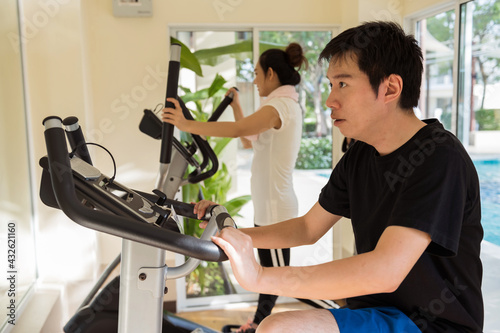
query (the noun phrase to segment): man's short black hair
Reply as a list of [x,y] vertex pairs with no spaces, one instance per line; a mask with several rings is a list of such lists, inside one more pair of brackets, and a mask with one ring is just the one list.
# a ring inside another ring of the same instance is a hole
[[399,106],[404,109],[411,109],[418,105],[423,70],[422,57],[422,51],[414,37],[406,34],[398,24],[393,22],[368,22],[356,27],[344,31],[329,42],[319,56],[319,60],[336,61],[350,57],[357,62],[360,70],[368,75],[370,83],[376,95],[382,81],[394,73],[402,77],[403,87],[399,102]]

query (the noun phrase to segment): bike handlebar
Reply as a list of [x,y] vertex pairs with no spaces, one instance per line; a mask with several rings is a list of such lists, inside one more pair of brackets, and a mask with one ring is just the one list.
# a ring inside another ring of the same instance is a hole
[[66,140],[61,118],[52,116],[46,118],[43,122],[45,129],[45,137],[51,182],[57,202],[61,210],[72,220],[82,226],[130,240],[202,260],[211,261],[223,261],[228,259],[225,253],[213,242],[182,234],[169,230],[160,228],[154,224],[148,223],[130,218],[92,209],[86,206],[77,198],[72,170],[66,145]]

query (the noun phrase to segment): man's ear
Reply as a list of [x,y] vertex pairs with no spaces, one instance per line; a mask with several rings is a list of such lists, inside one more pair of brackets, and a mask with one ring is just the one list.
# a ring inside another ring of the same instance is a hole
[[403,87],[403,82],[402,77],[396,74],[391,74],[386,80],[386,87],[384,96],[386,102],[391,102],[396,100],[400,97]]

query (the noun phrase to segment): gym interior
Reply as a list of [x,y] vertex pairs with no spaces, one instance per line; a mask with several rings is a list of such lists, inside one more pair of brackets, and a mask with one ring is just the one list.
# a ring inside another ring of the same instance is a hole
[[[439,88],[425,90],[424,96],[436,95],[428,99],[426,115],[431,116],[450,115],[450,129],[457,134],[473,156],[498,162],[500,155],[500,127],[486,131],[468,128],[470,116],[460,111],[459,92],[450,87],[457,86],[462,68],[458,60],[460,33],[458,18],[467,19],[466,0],[318,0],[293,2],[281,0],[266,1],[221,0],[174,1],[170,0],[9,0],[0,2],[1,24],[1,76],[0,87],[2,151],[1,174],[1,244],[3,254],[8,240],[14,237],[17,251],[15,270],[10,270],[5,259],[0,264],[4,276],[0,281],[0,304],[5,313],[12,299],[8,290],[15,291],[15,326],[8,322],[12,317],[0,315],[0,332],[60,332],[104,271],[122,251],[121,238],[83,227],[73,222],[59,210],[46,206],[40,199],[40,181],[43,174],[38,162],[46,153],[43,121],[47,116],[77,117],[87,139],[106,147],[115,158],[117,179],[132,189],[151,192],[157,180],[160,142],[138,131],[145,109],[152,109],[164,102],[171,48],[170,38],[197,38],[198,47],[207,49],[238,30],[258,36],[261,31],[322,31],[333,37],[342,31],[366,21],[387,20],[398,22],[410,33],[421,34],[427,18],[446,14],[456,20],[451,25],[453,43],[441,43],[433,37],[426,40],[428,46],[445,57],[450,65],[449,75],[441,76]],[[229,296],[192,297],[186,293],[185,279],[167,280],[168,291],[163,299],[165,309],[191,320],[204,319],[204,324],[217,331],[221,324],[239,323],[255,307],[256,295],[242,291]],[[500,234],[496,219],[496,235],[484,241],[483,250],[485,313],[485,332],[500,332],[499,312],[500,308]],[[297,265],[347,257],[354,254],[353,237],[348,220],[342,220],[318,245],[304,248],[294,254]],[[300,212],[304,213],[316,200],[323,183],[328,180],[321,171],[307,172],[298,169],[296,176],[297,192],[301,201]],[[242,153],[240,162],[230,158],[239,154],[239,146],[234,142],[224,156],[233,173],[233,187],[228,197],[249,194],[248,156]],[[478,95],[488,109],[500,109],[500,81],[492,69],[491,80]],[[227,76],[226,88],[233,86],[236,78],[224,68],[218,68],[201,79],[188,74],[178,82],[205,88],[217,72]],[[101,149],[92,147],[93,163],[110,176],[114,170],[109,155]],[[329,125],[328,132],[332,142],[332,166],[340,159],[343,136]],[[238,225],[252,225],[252,208],[247,204],[235,219]],[[278,309],[298,309],[304,306],[292,298],[279,299]],[[177,267],[184,257],[167,252],[165,262],[168,267]],[[500,180],[499,168],[488,176]],[[492,192],[491,197],[498,201],[500,193]],[[15,276],[15,284],[10,283],[8,276]],[[473,68],[465,66],[466,76]],[[498,57],[498,42],[493,57]],[[492,206],[493,216],[497,211],[498,206]],[[496,20],[496,29],[500,29],[500,21]]]

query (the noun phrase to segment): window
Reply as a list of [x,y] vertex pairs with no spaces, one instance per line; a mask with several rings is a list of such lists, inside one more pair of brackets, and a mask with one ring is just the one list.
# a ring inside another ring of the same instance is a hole
[[455,20],[455,12],[451,10],[421,20],[417,22],[417,32],[416,36],[420,44],[424,58],[424,76],[422,80],[422,85],[421,94],[418,111],[421,118],[438,118],[448,130],[452,130],[453,81],[454,32]]
[[500,12],[500,1],[479,0],[461,5],[460,10],[461,20],[460,25],[459,76],[458,107],[458,124],[457,135],[477,153],[494,152],[499,152],[500,128]]
[[485,232],[484,239],[500,246],[500,232],[499,228],[500,212],[499,192],[500,173],[500,91],[500,0],[479,0],[458,4],[455,8],[442,10],[437,13],[414,19],[415,35],[423,50],[425,66],[419,109],[423,118],[439,118],[445,127],[457,135],[470,154],[478,172],[481,185],[482,221]]
[[415,36],[422,48],[424,57],[424,76],[422,82],[421,98],[417,112],[423,118],[439,118],[446,128],[456,134],[469,151],[476,153],[500,153],[498,145],[492,146],[500,127],[500,71],[499,67],[500,31],[500,1],[479,0],[470,2],[462,1],[457,5],[442,9],[430,14],[410,19],[410,28],[415,31]]
[[[3,275],[0,281],[0,302],[3,312],[0,322],[0,332],[11,331],[33,295],[38,277],[35,250],[34,227],[34,210],[35,198],[32,194],[34,190],[30,168],[31,162],[31,150],[28,126],[30,117],[25,107],[25,100],[23,82],[23,60],[21,43],[10,43],[9,38],[4,38],[0,43],[0,56],[3,60],[0,69],[1,76],[7,78],[0,83],[0,106],[2,110],[9,110],[2,112],[0,119],[2,126],[0,133],[0,151],[3,159],[0,165],[0,171],[2,175],[0,197],[0,246],[2,253],[2,260],[0,264],[0,269]],[[11,34],[19,35],[19,14],[17,2],[1,3],[1,11],[8,14],[2,21],[6,35]]]

